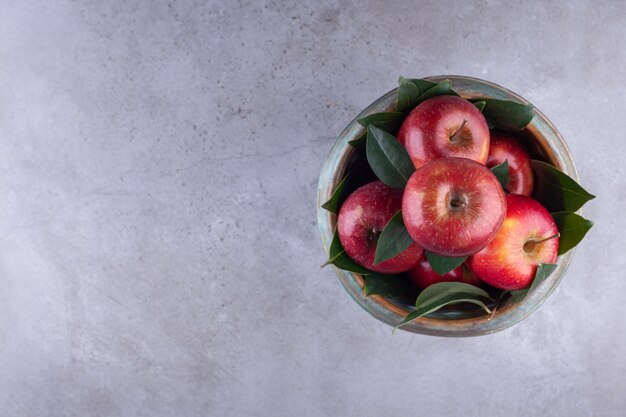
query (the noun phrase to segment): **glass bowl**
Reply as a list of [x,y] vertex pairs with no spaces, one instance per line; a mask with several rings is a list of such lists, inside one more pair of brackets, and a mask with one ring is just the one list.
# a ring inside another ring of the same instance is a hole
[[[556,270],[520,302],[514,303],[509,300],[502,303],[494,314],[490,316],[483,313],[453,309],[443,309],[400,327],[401,330],[422,334],[453,337],[463,337],[489,334],[509,327],[523,320],[540,306],[556,288],[566,271],[575,251],[571,250],[558,258]],[[348,142],[358,138],[365,129],[355,121],[359,118],[372,113],[395,110],[396,88],[378,99],[351,121],[339,136],[323,165],[318,183],[317,206],[318,222],[324,247],[327,253],[334,234],[337,216],[321,208],[322,204],[330,199],[333,191],[344,175],[348,164],[355,150]],[[556,128],[545,115],[535,108],[535,116],[532,121],[521,134],[529,140],[531,153],[552,164],[578,182],[578,176],[572,156],[564,140]],[[391,326],[397,326],[410,311],[411,307],[377,295],[365,296],[363,292],[364,281],[362,275],[341,270],[333,267],[342,285],[352,298],[372,316]],[[446,75],[425,78],[435,82],[450,80],[454,89],[464,98],[476,98],[481,97],[512,100],[528,104],[526,99],[503,87],[487,81],[471,77]]]

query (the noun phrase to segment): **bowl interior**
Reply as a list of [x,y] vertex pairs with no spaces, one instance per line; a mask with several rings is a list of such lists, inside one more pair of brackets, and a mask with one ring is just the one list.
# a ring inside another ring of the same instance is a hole
[[[480,310],[462,305],[447,307],[399,328],[406,331],[443,336],[472,336],[486,334],[501,330],[518,322],[538,308],[557,286],[573,255],[573,250],[557,258],[558,267],[547,279],[522,301],[518,303],[506,302],[500,305],[493,316],[487,316]],[[326,160],[321,173],[318,191],[318,221],[324,245],[327,251],[332,239],[336,225],[336,216],[321,208],[322,204],[330,198],[334,189],[347,171],[354,170],[363,174],[358,182],[353,184],[353,188],[375,179],[366,161],[364,153],[350,146],[348,142],[357,138],[365,131],[355,120],[366,115],[395,109],[396,90],[394,89],[376,101],[355,118],[342,132]],[[535,107],[535,116],[527,128],[518,135],[525,140],[532,157],[549,162],[578,181],[578,177],[573,160],[567,146],[555,126]],[[369,313],[383,322],[395,326],[410,312],[411,307],[401,301],[388,299],[378,296],[363,296],[363,276],[335,268],[340,281],[349,294]],[[454,88],[463,98],[493,98],[513,100],[524,103],[529,103],[525,99],[502,87],[486,81],[462,76],[437,76],[426,78],[433,81],[451,80]]]

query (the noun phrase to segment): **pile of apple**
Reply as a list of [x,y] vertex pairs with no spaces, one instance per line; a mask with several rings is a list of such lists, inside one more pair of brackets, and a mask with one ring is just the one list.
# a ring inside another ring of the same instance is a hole
[[[362,269],[354,272],[381,274],[390,280],[403,273],[421,290],[442,282],[459,282],[472,286],[510,291],[528,288],[537,274],[538,266],[555,264],[559,250],[559,227],[546,207],[533,198],[535,179],[529,153],[522,139],[513,132],[490,130],[490,124],[481,111],[484,104],[469,101],[449,91],[424,99],[411,110],[397,116],[380,117],[367,126],[366,147],[368,163],[379,179],[361,186],[348,195],[338,209],[336,236],[344,254]],[[401,127],[384,130],[391,120]],[[407,106],[402,103],[401,91],[398,98],[398,108]]]

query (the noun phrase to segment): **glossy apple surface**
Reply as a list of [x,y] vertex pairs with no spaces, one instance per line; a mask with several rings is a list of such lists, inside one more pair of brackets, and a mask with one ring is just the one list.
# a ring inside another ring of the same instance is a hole
[[484,117],[480,111],[470,102],[460,97],[444,95],[431,98],[421,103],[408,114],[399,131],[398,139],[405,147],[415,166],[417,168],[432,160],[444,157],[461,157],[471,159],[483,164],[487,161],[490,141],[490,133]]
[[506,213],[506,203],[504,191],[496,178],[484,165],[468,159],[460,158],[443,158],[434,160],[416,170],[410,178],[405,189],[402,204],[403,219],[410,236],[425,249],[440,255],[451,257],[459,257],[473,254],[487,245],[498,231]]
[[488,158],[486,163],[487,167],[491,168],[502,163],[506,160],[509,165],[509,181],[507,188],[509,192],[528,196],[532,195],[534,184],[534,176],[529,155],[522,143],[514,136],[506,132],[492,131]]
[[347,255],[358,264],[366,268],[377,272],[390,274],[404,272],[414,267],[421,257],[423,250],[417,243],[413,243],[405,250],[395,257],[382,262],[377,265],[373,264],[379,235],[393,215],[401,209],[402,203],[402,190],[390,188],[380,181],[374,181],[359,188],[352,193],[341,206],[338,217],[338,231],[340,240]]
[[[558,232],[557,226],[547,210],[540,203],[529,197],[510,193],[507,197],[507,214],[502,226],[494,239],[483,249],[468,259],[467,264],[477,276],[492,286],[506,290],[515,290],[528,287],[534,278],[538,263],[552,263],[556,261],[559,242],[558,237],[554,237]],[[541,243],[536,243],[551,236],[555,238],[546,240]]]
[[478,286],[483,282],[466,266],[464,264],[444,275],[439,275],[432,269],[424,253],[416,266],[407,272],[410,278],[420,289],[424,289],[431,285],[441,282],[464,282],[469,284]]

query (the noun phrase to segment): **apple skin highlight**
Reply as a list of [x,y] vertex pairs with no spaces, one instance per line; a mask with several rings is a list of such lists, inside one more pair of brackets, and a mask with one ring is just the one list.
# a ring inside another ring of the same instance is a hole
[[534,188],[534,176],[529,155],[525,148],[517,138],[509,133],[498,131],[492,131],[488,159],[485,165],[490,168],[508,161],[509,169],[509,182],[506,188],[512,193],[519,194],[527,196],[531,196]]
[[482,164],[486,163],[488,156],[490,140],[490,132],[485,119],[481,112],[471,102],[459,97],[446,95],[432,98],[421,103],[408,114],[398,133],[398,140],[406,149],[416,168],[418,168],[432,160],[445,157],[461,157],[477,161]]
[[395,257],[374,265],[374,261],[378,237],[389,221],[402,207],[403,190],[390,188],[380,181],[374,181],[359,188],[348,197],[341,207],[337,224],[340,241],[347,255],[358,264],[372,271],[389,274],[404,272],[414,267],[421,257],[423,250],[417,243],[413,243],[406,249]]
[[471,255],[483,248],[493,239],[504,219],[506,212],[506,201],[504,192],[496,177],[483,164],[464,158],[441,158],[430,162],[416,170],[409,179],[405,189],[402,204],[403,219],[409,235],[425,249],[440,255],[450,257],[459,257]]
[[[469,258],[466,263],[478,277],[492,286],[506,290],[516,290],[528,287],[534,278],[539,263],[551,264],[556,262],[559,243],[558,232],[557,226],[547,210],[540,203],[529,197],[510,193],[507,197],[507,215],[500,229],[494,239],[483,249]],[[538,241],[549,237],[553,238],[537,244],[529,251],[527,242]]]

